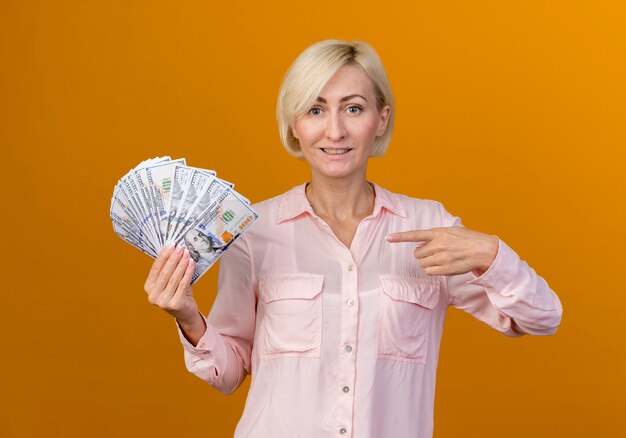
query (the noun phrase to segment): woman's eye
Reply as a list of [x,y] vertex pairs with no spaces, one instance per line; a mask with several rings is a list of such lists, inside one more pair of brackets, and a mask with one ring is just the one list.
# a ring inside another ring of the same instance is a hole
[[349,107],[348,108],[348,112],[354,114],[356,114],[362,111],[362,108],[358,106],[354,105]]
[[321,114],[321,109],[317,107],[314,107],[309,110],[309,114],[313,115],[317,115]]

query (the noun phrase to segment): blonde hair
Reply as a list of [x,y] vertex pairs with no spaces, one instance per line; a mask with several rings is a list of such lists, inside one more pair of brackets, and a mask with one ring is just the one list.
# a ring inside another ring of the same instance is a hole
[[276,111],[281,141],[290,154],[299,158],[303,158],[299,142],[293,133],[293,128],[296,118],[306,113],[315,102],[322,89],[340,68],[348,65],[360,67],[370,79],[374,89],[378,112],[386,105],[390,106],[390,114],[386,130],[383,135],[376,138],[372,150],[372,156],[380,156],[384,155],[390,140],[393,130],[395,111],[393,97],[390,85],[381,61],[375,50],[367,43],[360,41],[347,41],[329,39],[311,45],[300,54],[287,71],[280,88]]

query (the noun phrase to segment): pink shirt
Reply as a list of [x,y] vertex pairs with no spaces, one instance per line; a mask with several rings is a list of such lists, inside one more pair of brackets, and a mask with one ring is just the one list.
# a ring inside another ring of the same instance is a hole
[[413,255],[415,243],[387,243],[387,233],[461,225],[460,219],[449,214],[439,202],[410,198],[375,186],[376,199],[372,215],[362,220],[350,248],[345,247],[313,211],[305,195],[303,183],[282,195],[254,205],[261,218],[221,258],[217,297],[207,319],[208,330],[194,348],[179,330],[187,369],[225,394],[234,391],[249,373],[252,379],[245,408],[234,434],[238,438],[314,438],[327,437],[384,438],[432,437],[436,368],[444,320],[449,305],[462,309],[507,336],[554,334],[563,312],[558,298],[541,277],[501,240],[494,263],[483,275],[427,276]]

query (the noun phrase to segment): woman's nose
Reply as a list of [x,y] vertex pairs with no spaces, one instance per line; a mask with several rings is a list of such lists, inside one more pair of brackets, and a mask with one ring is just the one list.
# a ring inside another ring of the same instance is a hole
[[346,130],[344,122],[340,114],[333,112],[331,112],[326,121],[326,137],[330,140],[334,142],[338,142],[344,138],[346,134]]

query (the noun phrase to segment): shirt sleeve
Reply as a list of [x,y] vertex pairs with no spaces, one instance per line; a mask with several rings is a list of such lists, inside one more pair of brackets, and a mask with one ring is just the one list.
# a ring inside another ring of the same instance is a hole
[[[491,266],[478,278],[472,273],[445,277],[451,305],[469,313],[478,319],[508,336],[521,336],[525,334],[542,335],[550,335],[555,333],[561,321],[562,307],[559,299],[544,280],[504,242],[498,237],[498,252]],[[442,206],[446,226],[463,226],[460,218],[450,215]]]
[[229,394],[235,391],[251,371],[251,357],[256,321],[256,299],[250,254],[245,234],[236,240],[221,257],[217,295],[209,315],[205,319],[207,330],[195,347],[186,339],[178,323],[176,323],[180,339],[183,346],[185,363],[187,370],[225,394]]

